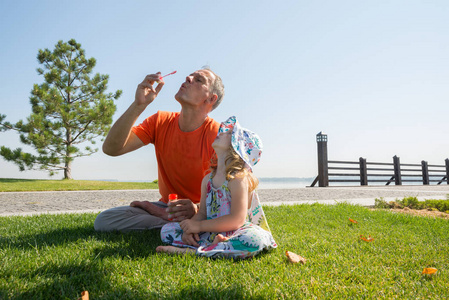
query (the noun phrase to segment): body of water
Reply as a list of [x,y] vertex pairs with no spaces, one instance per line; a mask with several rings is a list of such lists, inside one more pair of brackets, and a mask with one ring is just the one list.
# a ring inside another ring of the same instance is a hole
[[259,178],[259,184],[258,189],[289,189],[304,188],[311,185],[314,179],[315,178]]

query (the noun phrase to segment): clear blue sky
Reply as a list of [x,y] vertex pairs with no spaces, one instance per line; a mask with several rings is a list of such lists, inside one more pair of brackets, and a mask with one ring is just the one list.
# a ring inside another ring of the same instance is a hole
[[[108,91],[123,90],[123,95],[117,102],[116,120],[133,101],[136,86],[148,74],[159,71],[166,73],[177,70],[177,74],[166,78],[166,85],[155,102],[147,108],[140,121],[158,110],[179,111],[180,107],[173,97],[187,74],[208,64],[224,81],[226,92],[223,104],[210,115],[220,122],[235,114],[242,126],[259,133],[264,143],[264,153],[254,173],[260,177],[309,177],[317,175],[315,135],[322,130],[329,135],[329,158],[336,160],[357,160],[361,156],[376,162],[390,162],[395,154],[405,163],[418,163],[423,159],[432,164],[442,164],[449,155],[449,2],[445,0],[435,1],[301,1],[108,1],[0,1],[0,111],[11,123],[26,118],[30,113],[29,97],[33,84],[44,82],[35,69],[39,67],[36,57],[39,49],[53,49],[58,40],[76,39],[86,51],[86,55],[97,59],[96,72],[110,75]],[[101,152],[89,157],[75,160],[72,173],[75,179],[153,180],[158,176],[152,145],[121,157],[108,157]],[[0,177],[19,178],[48,178],[47,173],[34,171],[20,172],[15,165],[0,159]],[[21,145],[17,134],[0,132],[0,144],[15,148]]]

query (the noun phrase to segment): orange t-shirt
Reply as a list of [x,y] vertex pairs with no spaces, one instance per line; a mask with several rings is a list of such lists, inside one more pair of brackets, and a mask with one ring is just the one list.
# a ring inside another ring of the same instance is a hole
[[150,143],[154,144],[158,166],[158,179],[159,191],[162,197],[161,201],[168,203],[168,194],[173,193],[178,194],[178,199],[189,199],[195,203],[199,203],[201,195],[201,183],[203,178],[207,173],[209,169],[210,160],[214,152],[212,144],[217,135],[220,124],[208,116],[205,121],[199,128],[191,132],[182,132],[178,126],[179,113],[158,111],[157,113],[149,117],[138,126],[134,126],[132,130],[140,139],[146,145]]

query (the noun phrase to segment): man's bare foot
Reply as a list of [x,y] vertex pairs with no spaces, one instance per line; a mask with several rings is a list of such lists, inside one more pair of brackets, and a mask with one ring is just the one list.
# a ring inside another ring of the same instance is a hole
[[165,208],[160,207],[151,203],[152,202],[146,201],[133,201],[130,205],[131,207],[135,207],[140,208],[146,211],[152,215],[159,217],[165,220],[169,220]]
[[222,234],[217,234],[217,235],[214,239],[213,243],[211,244],[217,244],[221,242],[224,242],[228,240],[228,238],[223,236]]
[[159,246],[156,248],[156,252],[162,253],[175,254],[182,254],[193,253],[197,252],[193,249],[189,248],[182,248],[171,246]]

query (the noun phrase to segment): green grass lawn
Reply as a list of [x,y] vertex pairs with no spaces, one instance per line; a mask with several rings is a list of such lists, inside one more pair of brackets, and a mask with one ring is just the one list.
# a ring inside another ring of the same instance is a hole
[[[436,299],[449,297],[449,224],[448,220],[419,217],[345,204],[331,205],[314,204],[290,206],[264,207],[275,239],[279,246],[276,250],[261,255],[251,260],[237,261],[204,258],[193,256],[171,256],[156,253],[154,249],[161,244],[158,230],[129,233],[96,233],[92,227],[96,214],[45,215],[29,217],[0,217],[0,299],[77,299],[83,290],[88,290],[92,299],[283,299],[300,299],[304,298],[333,299],[360,298]],[[305,265],[288,263],[285,255],[287,249],[308,259]],[[435,267],[439,271],[432,276],[421,274],[424,267]],[[375,240],[369,243],[361,240],[359,235],[370,236]],[[349,223],[348,218],[356,220],[358,224]]]
[[45,180],[23,179],[18,179],[0,178],[0,192],[11,192],[34,191],[65,191],[88,190],[121,190],[128,189],[157,189],[158,187],[157,183],[153,182],[116,182],[98,181],[76,180]]

